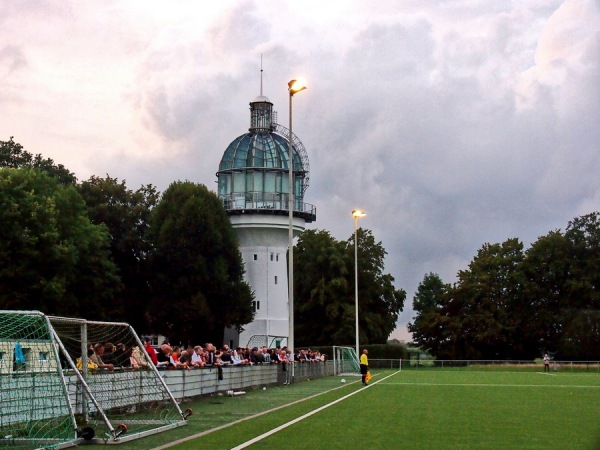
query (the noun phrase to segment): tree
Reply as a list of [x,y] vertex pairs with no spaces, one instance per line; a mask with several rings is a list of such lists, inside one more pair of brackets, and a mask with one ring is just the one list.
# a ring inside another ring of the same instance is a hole
[[354,341],[355,329],[355,307],[349,277],[347,256],[345,250],[345,243],[340,243],[325,230],[306,230],[300,236],[294,252],[295,281],[294,286],[294,310],[296,344],[300,346],[317,345],[327,345],[333,343],[349,343]]
[[[384,344],[396,325],[399,315],[403,308],[407,293],[402,289],[396,290],[393,285],[394,279],[390,274],[384,274],[386,252],[381,242],[376,242],[371,231],[360,228],[356,232],[358,239],[358,256],[359,314],[360,342],[366,344]],[[346,245],[347,259],[354,264],[354,235],[351,236]]]
[[524,357],[536,357],[546,352],[555,353],[559,350],[560,338],[564,330],[564,313],[569,301],[569,294],[568,289],[571,270],[571,246],[569,240],[558,230],[537,239],[527,251],[523,266],[525,281],[525,299],[520,328],[522,332],[521,341],[524,348]]
[[9,141],[0,141],[0,167],[13,168],[31,168],[43,171],[57,180],[62,184],[67,185],[75,184],[76,180],[76,176],[60,164],[56,165],[52,159],[47,158],[43,158],[40,154],[34,155],[24,150],[22,146],[14,141],[13,137],[10,137]]
[[[458,282],[438,296],[439,282],[427,281],[432,287],[426,290],[425,279],[415,297],[415,322],[409,325],[418,342],[427,348],[438,348],[437,357],[453,359],[529,359],[538,357],[545,352],[553,353],[560,359],[600,360],[600,213],[595,212],[571,220],[564,234],[557,230],[541,237],[523,254],[523,244],[516,239],[510,239],[502,244],[484,244],[467,269],[458,273]],[[437,295],[421,295],[433,290]]]
[[120,286],[114,263],[110,262],[106,227],[93,225],[88,219],[84,201],[72,185],[64,186],[41,170],[0,168],[0,307],[7,309],[38,309],[48,314],[76,316],[92,319],[106,319],[106,304]]
[[437,357],[439,353],[440,347],[446,339],[445,317],[443,313],[443,307],[447,300],[447,295],[452,286],[444,283],[438,274],[430,273],[424,276],[423,280],[419,285],[413,299],[413,308],[416,314],[414,322],[408,324],[408,329],[412,334],[414,343],[419,346],[429,351],[432,355]]
[[[300,237],[294,252],[295,278],[295,324],[297,345],[329,345],[333,343],[355,343],[355,335],[354,240],[338,242],[326,231],[306,230]],[[360,343],[371,343],[385,343],[389,335],[394,328],[399,314],[402,310],[406,294],[403,290],[396,290],[393,285],[393,276],[383,273],[385,252],[380,242],[376,243],[370,231],[358,230],[359,314]]]
[[568,284],[568,303],[565,307],[565,323],[560,345],[561,353],[577,359],[600,359],[600,212],[595,212],[573,219],[568,225],[565,235],[571,246],[571,255],[570,278]]
[[243,279],[244,270],[241,254],[231,224],[219,198],[203,185],[186,182],[175,182],[170,185],[151,214],[149,236],[153,246],[152,261],[153,274],[151,316],[154,328],[168,334],[173,342],[222,342],[225,327],[232,326],[238,328],[251,321],[253,316],[252,303],[253,295],[249,286]]
[[502,244],[484,244],[467,269],[458,273],[458,281],[449,294],[449,299],[443,312],[448,318],[448,331],[451,343],[448,356],[465,359],[501,359],[510,358],[521,352],[519,345],[517,323],[513,315],[517,306],[523,303],[524,278],[521,268],[524,259],[522,242],[514,238],[506,241]]
[[149,283],[151,276],[148,258],[151,249],[147,236],[151,211],[158,201],[159,195],[152,185],[142,186],[135,191],[128,189],[124,181],[119,182],[117,178],[110,178],[108,175],[104,178],[94,176],[78,185],[78,190],[86,201],[89,218],[95,224],[104,224],[109,230],[111,257],[118,268],[123,288],[118,294],[110,311],[111,320],[127,322],[140,332],[149,332],[149,321],[147,316],[148,302],[151,293]]

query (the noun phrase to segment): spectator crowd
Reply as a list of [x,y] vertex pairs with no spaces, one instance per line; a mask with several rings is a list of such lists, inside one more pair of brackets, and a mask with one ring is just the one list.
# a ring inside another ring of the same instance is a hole
[[[144,348],[152,363],[159,369],[182,369],[187,370],[197,368],[210,367],[260,365],[279,364],[283,365],[283,371],[290,362],[304,363],[323,362],[327,359],[326,355],[316,351],[300,349],[294,356],[289,348],[245,347],[230,348],[226,343],[219,349],[210,343],[183,348],[179,346],[172,346],[166,341],[158,348],[153,347],[151,338],[147,336],[144,340]],[[92,344],[88,347],[87,362],[88,369],[105,369],[126,368],[135,369],[147,367],[149,363],[143,351],[137,346],[129,348],[122,343],[115,344],[108,342]],[[76,362],[78,369],[82,368],[82,358],[78,358]]]

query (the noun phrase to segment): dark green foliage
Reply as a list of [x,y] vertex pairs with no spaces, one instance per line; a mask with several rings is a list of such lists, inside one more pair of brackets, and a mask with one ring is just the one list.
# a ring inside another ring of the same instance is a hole
[[218,197],[203,185],[187,182],[175,182],[165,191],[157,207],[152,211],[150,237],[153,244],[153,252],[151,256],[153,277],[151,284],[153,290],[150,314],[155,329],[168,334],[172,342],[222,342],[224,327],[233,326],[238,328],[252,320],[252,305],[253,295],[248,285],[243,279],[244,269],[236,238],[227,215]]
[[295,337],[297,345],[324,345],[332,343],[350,342],[355,329],[353,290],[344,244],[337,241],[326,231],[305,230],[300,237],[294,251],[295,323]]
[[413,342],[418,345],[428,349],[433,356],[438,356],[440,346],[445,340],[447,333],[447,328],[443,326],[444,320],[442,309],[447,300],[448,293],[451,288],[450,285],[443,283],[438,274],[430,273],[424,277],[423,281],[419,285],[416,293],[413,299],[413,308],[416,314],[414,322],[408,324],[408,329],[413,335]]
[[107,318],[107,304],[119,286],[116,266],[109,260],[108,235],[105,227],[92,224],[88,217],[84,201],[73,185],[62,185],[43,171],[32,169],[15,169],[5,168],[0,170],[0,309],[37,309],[48,314],[76,316],[94,319]]
[[21,144],[14,142],[13,136],[7,141],[0,141],[0,167],[13,168],[28,168],[37,169],[45,172],[49,175],[54,178],[62,184],[69,185],[76,183],[76,178],[74,174],[69,171],[61,164],[56,165],[52,159],[44,158],[39,154],[35,156],[23,149]]
[[146,312],[150,294],[149,281],[152,277],[148,261],[151,246],[146,236],[149,225],[150,212],[158,201],[159,195],[152,185],[143,186],[135,191],[128,189],[124,181],[120,182],[106,175],[106,178],[92,177],[77,187],[86,202],[89,216],[92,223],[105,225],[109,231],[111,256],[118,268],[123,288],[114,298],[111,313],[111,320],[127,322],[140,332],[150,332]]
[[368,356],[370,360],[375,359],[392,359],[396,360],[401,359],[408,359],[409,357],[408,351],[405,345],[376,344],[371,344],[369,345],[361,346],[361,351],[363,348],[368,350]]
[[[355,342],[355,294],[354,271],[354,241],[353,237],[347,242],[335,240],[327,231],[306,230],[300,237],[294,253],[295,323],[295,338],[298,346],[315,345],[324,345],[334,343],[346,344]],[[380,243],[376,243],[370,231],[359,229],[358,235],[359,315],[360,342],[365,344],[370,343],[385,343],[389,335],[394,328],[399,314],[402,310],[406,294],[403,290],[396,290],[393,285],[393,276],[383,273],[385,251]]]
[[416,319],[408,327],[414,334],[415,342],[441,359],[533,359],[548,351],[557,359],[600,360],[600,214],[596,212],[570,221],[565,233],[553,231],[539,238],[527,252],[523,252],[523,245],[516,239],[510,239],[502,244],[485,244],[470,264],[468,270],[460,271],[456,285],[443,287],[440,281],[426,275],[415,296]]

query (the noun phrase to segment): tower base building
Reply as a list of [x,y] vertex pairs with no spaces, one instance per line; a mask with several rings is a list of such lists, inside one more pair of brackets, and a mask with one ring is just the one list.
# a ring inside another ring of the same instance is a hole
[[301,142],[284,127],[275,123],[272,103],[263,95],[250,102],[251,122],[249,132],[235,139],[226,149],[217,172],[219,196],[222,200],[238,238],[246,272],[244,277],[254,292],[254,321],[244,326],[242,331],[226,330],[225,339],[243,347],[266,346],[273,347],[287,345],[289,329],[288,274],[287,256],[289,233],[289,141],[291,137],[293,148],[293,236],[297,236],[305,229],[305,225],[316,220],[316,207],[303,201],[309,178],[308,156]]

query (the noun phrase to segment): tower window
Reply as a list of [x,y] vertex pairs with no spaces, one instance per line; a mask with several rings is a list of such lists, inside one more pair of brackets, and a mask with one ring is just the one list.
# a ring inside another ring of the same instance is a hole
[[255,312],[260,309],[260,301],[254,301],[252,302],[253,304],[253,308],[254,312]]
[[276,257],[276,261],[279,261],[279,255],[277,252]]
[[275,275],[274,280],[275,285],[277,285],[278,281],[278,277],[276,276]]
[[270,255],[270,260],[273,261],[274,259],[274,255],[272,252]]
[[253,260],[256,261],[257,261],[258,257],[258,255],[256,254],[253,255]]

